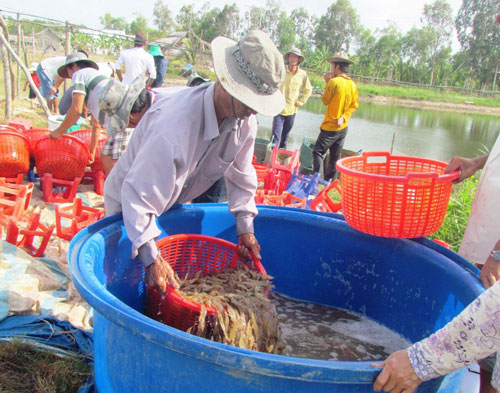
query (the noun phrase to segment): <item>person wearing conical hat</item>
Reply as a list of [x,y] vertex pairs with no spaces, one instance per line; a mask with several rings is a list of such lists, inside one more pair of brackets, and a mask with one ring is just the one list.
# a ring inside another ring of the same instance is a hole
[[285,105],[285,100],[279,88],[285,77],[285,67],[282,55],[268,35],[258,30],[250,30],[238,43],[226,37],[217,37],[211,42],[213,66],[218,81],[183,89],[174,94],[159,100],[145,113],[133,133],[127,149],[117,162],[105,181],[104,194],[106,215],[122,213],[126,232],[132,244],[131,257],[143,263],[145,271],[145,283],[165,293],[168,284],[174,287],[179,287],[172,269],[161,256],[156,245],[157,238],[161,235],[156,218],[176,204],[190,201],[208,189],[220,178],[224,177],[227,189],[229,211],[234,215],[236,232],[239,242],[238,252],[243,258],[250,259],[250,251],[260,260],[260,246],[254,234],[253,221],[258,212],[254,200],[257,187],[257,178],[252,162],[257,131],[257,112],[270,117],[280,113]]
[[[327,106],[324,119],[320,127],[320,131],[313,150],[313,170],[320,173],[324,180],[331,180],[337,177],[336,163],[340,156],[348,129],[348,121],[352,114],[358,107],[358,92],[357,87],[353,80],[347,75],[349,65],[354,63],[348,56],[344,50],[336,53],[333,57],[328,59],[331,64],[331,72],[325,73],[324,77],[326,84],[322,98],[323,104]],[[329,152],[329,161],[325,166],[324,159],[328,150]]]
[[305,60],[299,48],[293,46],[284,56],[285,63],[287,63],[285,80],[280,89],[286,100],[286,105],[282,112],[273,118],[271,143],[278,146],[281,149],[286,149],[288,138],[293,127],[295,118],[298,108],[304,105],[309,98],[312,92],[312,87],[306,71],[300,68],[300,64]]

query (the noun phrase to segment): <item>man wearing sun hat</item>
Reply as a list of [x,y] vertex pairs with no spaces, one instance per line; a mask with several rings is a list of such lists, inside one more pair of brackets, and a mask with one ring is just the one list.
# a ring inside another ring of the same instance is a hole
[[286,100],[286,105],[282,112],[273,118],[272,133],[271,143],[275,144],[281,149],[286,149],[287,141],[293,126],[298,107],[303,106],[309,98],[312,92],[312,87],[306,72],[298,66],[305,60],[299,48],[293,46],[284,56],[285,63],[287,64],[285,80],[280,89]]
[[[90,149],[91,156],[90,161],[94,160],[100,133],[101,126],[107,127],[109,143],[115,142],[115,134],[122,131],[129,122],[129,116],[132,106],[141,92],[145,87],[145,78],[139,78],[131,85],[125,85],[100,73],[95,62],[87,58],[85,54],[78,52],[67,55],[65,63],[58,70],[58,75],[62,78],[72,78],[72,89],[71,105],[59,127],[51,132],[50,137],[58,139],[77,121],[86,105],[92,116],[92,135]],[[120,144],[125,143],[122,138]],[[107,99],[106,104],[101,102]]]
[[122,155],[106,180],[104,190],[106,215],[122,212],[127,234],[132,243],[132,258],[138,257],[146,269],[145,282],[164,292],[167,283],[177,286],[172,270],[159,254],[155,242],[161,233],[156,223],[156,218],[176,204],[187,202],[204,192],[221,177],[225,176],[228,198],[228,208],[235,218],[240,254],[248,258],[250,249],[260,259],[260,247],[253,233],[253,220],[257,212],[254,200],[257,184],[256,174],[252,164],[253,151],[257,128],[256,112],[273,117],[283,109],[285,100],[279,89],[285,75],[283,57],[269,37],[261,31],[252,30],[238,42],[224,37],[217,37],[211,43],[213,63],[218,81],[183,90],[159,100],[145,113],[133,134],[126,152]]
[[[341,51],[336,53],[333,57],[328,59],[331,64],[331,72],[326,73],[324,77],[326,84],[322,99],[324,105],[327,105],[325,116],[320,128],[320,132],[313,149],[313,164],[314,172],[319,172],[325,180],[331,180],[337,178],[336,162],[340,158],[348,127],[348,121],[352,114],[358,107],[358,94],[357,87],[353,80],[347,75],[349,65],[354,63],[348,56],[346,52]],[[327,151],[329,151],[329,162],[326,166],[323,161]]]

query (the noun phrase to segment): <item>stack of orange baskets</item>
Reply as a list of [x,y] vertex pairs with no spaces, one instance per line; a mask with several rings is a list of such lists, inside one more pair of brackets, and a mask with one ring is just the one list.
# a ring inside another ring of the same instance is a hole
[[43,138],[49,136],[51,130],[47,128],[34,128],[23,131],[23,135],[24,135],[29,139],[30,143],[31,151],[34,152],[34,149],[38,141]]
[[347,157],[337,161],[337,168],[340,172],[342,205],[343,213],[347,222],[357,230],[373,235],[385,237],[412,238],[430,235],[439,229],[446,214],[453,181],[459,176],[458,172],[444,174],[447,163],[428,159],[405,156],[393,156],[386,152],[366,152],[359,156]]
[[[177,234],[160,239],[156,244],[161,255],[170,265],[180,278],[184,278],[187,274],[191,277],[199,271],[204,275],[231,267],[234,267],[240,258],[239,257],[236,244],[215,237],[196,234]],[[185,331],[197,324],[202,309],[202,305],[189,299],[184,298],[180,293],[171,286],[167,286],[167,293],[163,297],[153,288],[148,288],[148,293],[146,305],[146,314],[152,318],[178,329]],[[265,275],[266,271],[258,259],[254,258],[253,263],[250,267]],[[214,307],[205,306],[208,320],[216,315],[217,311]]]
[[11,178],[16,178],[20,174],[25,174],[28,172],[29,168],[30,145],[28,139],[23,135],[17,131],[13,131],[6,129],[0,130],[0,177]]
[[72,180],[83,177],[89,157],[89,152],[87,147],[83,142],[76,138],[68,135],[64,135],[58,140],[48,137],[42,138],[37,142],[34,152],[35,160],[37,171],[40,177],[47,173],[51,174],[54,178],[64,180]]

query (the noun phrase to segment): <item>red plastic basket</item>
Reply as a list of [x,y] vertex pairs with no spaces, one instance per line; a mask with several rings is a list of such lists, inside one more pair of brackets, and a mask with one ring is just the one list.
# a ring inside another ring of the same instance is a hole
[[34,128],[23,131],[23,135],[24,135],[29,139],[30,143],[31,150],[33,153],[37,142],[41,139],[50,135],[51,130],[47,128]]
[[[189,274],[191,276],[201,270],[204,275],[230,267],[234,267],[239,259],[236,244],[214,237],[195,234],[177,234],[160,239],[156,244],[162,256],[171,266],[176,273],[182,278]],[[167,286],[167,293],[162,297],[156,289],[148,287],[148,293],[146,305],[146,314],[152,318],[176,328],[185,331],[192,327],[197,325],[202,305],[189,299],[184,298],[180,293],[171,286]],[[252,268],[265,275],[266,271],[258,259],[254,258]],[[207,313],[208,320],[216,314],[217,310],[209,306],[205,306]]]
[[[92,164],[90,164],[92,171],[96,172],[104,169],[101,162],[100,157],[101,152],[107,139],[107,136],[102,130],[97,145],[95,159]],[[71,132],[66,135],[68,135],[76,137],[80,140],[86,144],[86,146],[90,149],[92,130],[90,129],[82,129],[76,130]]]
[[28,139],[23,135],[16,131],[4,130],[0,130],[0,177],[11,178],[15,178],[20,173],[26,174],[29,169],[29,163],[30,147]]
[[0,124],[0,130],[12,131],[19,132],[21,131],[16,130],[18,129],[14,127],[9,125],[4,124]]
[[359,156],[347,157],[337,161],[337,168],[341,175],[341,186],[342,208],[346,220],[352,227],[363,232],[384,237],[411,238],[429,235],[439,229],[445,216],[451,192],[452,181],[458,177],[458,172],[444,174],[444,170],[447,166],[445,162],[421,158],[402,156],[393,156],[386,152],[366,152]]
[[64,135],[58,140],[48,137],[42,138],[37,143],[34,150],[35,162],[38,174],[41,178],[45,173],[50,173],[54,178],[64,180],[71,180],[83,177],[89,156],[89,152],[87,147],[83,142],[76,138],[68,135]]

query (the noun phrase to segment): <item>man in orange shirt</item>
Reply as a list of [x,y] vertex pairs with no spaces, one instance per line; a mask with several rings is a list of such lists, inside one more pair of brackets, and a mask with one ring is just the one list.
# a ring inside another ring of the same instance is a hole
[[[358,93],[356,85],[352,79],[346,75],[349,65],[354,63],[349,59],[346,52],[340,51],[328,60],[331,64],[331,72],[325,73],[324,77],[326,84],[322,98],[323,104],[328,106],[326,111],[325,116],[320,128],[320,132],[313,150],[313,164],[314,172],[319,172],[322,177],[326,180],[331,180],[337,178],[336,162],[340,157],[348,128],[348,120],[358,107]],[[330,154],[329,162],[325,169],[324,159],[328,149]]]

